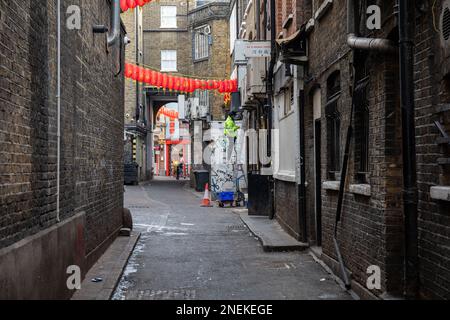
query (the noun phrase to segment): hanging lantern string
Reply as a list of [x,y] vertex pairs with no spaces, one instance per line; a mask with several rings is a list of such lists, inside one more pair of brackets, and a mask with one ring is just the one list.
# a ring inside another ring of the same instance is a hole
[[197,90],[216,90],[220,93],[229,93],[236,92],[238,88],[237,80],[224,80],[202,79],[197,79],[179,76],[168,73],[164,73],[133,64],[127,63],[125,65],[125,77],[137,82],[144,83],[165,90],[190,93],[194,92]]
[[[193,79],[206,80],[204,81],[213,80],[224,80],[223,78],[217,77],[209,77],[206,79],[202,79],[202,76],[193,75],[189,75],[176,72],[178,73],[172,75],[175,76]],[[159,72],[166,74],[168,72],[162,72],[158,69],[154,67],[147,65],[143,63],[141,63],[137,66],[143,67],[152,71]],[[136,65],[137,64],[131,63],[128,64],[132,65]]]
[[153,1],[151,0],[120,0],[120,6],[122,11],[125,12],[129,10],[130,9],[132,10],[136,8],[137,7],[142,7],[151,2]]

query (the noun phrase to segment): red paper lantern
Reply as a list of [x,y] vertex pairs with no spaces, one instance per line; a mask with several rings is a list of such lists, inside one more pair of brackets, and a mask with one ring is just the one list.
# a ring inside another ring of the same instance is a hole
[[168,85],[168,76],[167,74],[163,74],[162,85],[163,88],[166,89],[167,89]]
[[145,73],[144,82],[148,84],[152,83],[151,82],[151,70],[147,69],[145,69]]
[[134,81],[138,81],[139,75],[139,70],[137,66],[136,65],[132,65],[132,78]]
[[201,85],[200,80],[196,79],[194,81],[194,90],[200,89]]
[[224,93],[225,91],[225,85],[224,81],[220,81],[219,84],[219,89],[218,89],[220,93]]
[[141,67],[138,67],[139,72],[138,81],[142,83],[144,82],[145,78],[145,69]]
[[133,9],[137,6],[137,4],[135,0],[127,0],[127,2],[128,8]]
[[163,79],[163,75],[161,73],[157,72],[156,80],[157,78],[156,85],[158,87],[162,87]]
[[145,5],[146,4],[145,0],[136,0],[137,6],[140,6],[141,7]]
[[237,92],[238,90],[238,83],[237,79],[234,79],[233,82],[233,92]]
[[120,6],[122,11],[124,12],[128,10],[129,9],[128,5],[127,0],[120,0]]
[[168,76],[168,88],[169,90],[173,90],[174,88],[174,80],[172,76]]
[[151,77],[150,84],[154,86],[156,85],[157,81],[157,72],[153,71],[151,71]]
[[180,89],[180,78],[178,77],[174,77],[174,87],[173,87],[175,91],[179,91]]
[[127,63],[125,65],[125,69],[124,73],[126,78],[131,78],[133,74],[133,70],[132,65],[131,65]]

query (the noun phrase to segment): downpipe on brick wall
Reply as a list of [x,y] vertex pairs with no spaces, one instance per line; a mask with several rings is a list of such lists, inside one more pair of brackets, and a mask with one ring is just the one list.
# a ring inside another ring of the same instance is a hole
[[112,0],[111,17],[111,29],[107,37],[107,43],[108,47],[114,46],[119,40],[120,38],[120,15],[121,11],[120,4],[120,0]]
[[390,52],[394,53],[397,52],[397,48],[393,42],[387,39],[358,37],[356,34],[355,17],[355,4],[354,0],[347,0],[347,42],[350,48],[354,49],[379,51],[386,52]]
[[402,115],[403,170],[404,188],[404,221],[405,235],[404,282],[404,293],[406,298],[413,299],[417,297],[418,289],[418,207],[417,171],[416,156],[415,121],[414,78],[414,64],[415,0],[398,0],[399,17],[400,75],[400,96]]
[[[270,148],[268,148],[269,156],[270,158],[272,155],[272,120],[273,122],[272,113],[273,109],[274,89],[274,74],[275,66],[277,58],[276,35],[276,0],[270,0],[270,8],[271,12],[270,16],[271,36],[271,56],[268,73],[267,86],[268,103],[265,110],[267,114],[268,120],[268,132],[269,136],[268,139]],[[273,178],[269,185],[269,195],[271,200],[269,201],[271,206],[270,211],[270,219],[275,219],[275,211],[274,204],[275,200],[274,189],[274,183]]]
[[61,0],[57,0],[57,93],[56,97],[57,103],[57,205],[57,220],[58,224],[61,220],[60,215],[60,192],[61,170]]

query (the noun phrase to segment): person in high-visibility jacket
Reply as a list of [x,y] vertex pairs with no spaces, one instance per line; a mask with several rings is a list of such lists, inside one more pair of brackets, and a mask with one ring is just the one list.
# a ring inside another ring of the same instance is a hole
[[224,133],[227,137],[236,139],[237,137],[237,132],[240,128],[241,127],[237,126],[234,119],[235,113],[231,112],[233,113],[230,113],[225,123],[225,128]]
[[233,112],[231,112],[228,117],[225,123],[224,135],[228,138],[229,142],[229,144],[227,148],[227,160],[230,162],[233,151],[237,152],[236,151],[235,146],[236,148],[236,143],[237,139],[238,131],[240,127],[236,125],[234,118],[236,114]]

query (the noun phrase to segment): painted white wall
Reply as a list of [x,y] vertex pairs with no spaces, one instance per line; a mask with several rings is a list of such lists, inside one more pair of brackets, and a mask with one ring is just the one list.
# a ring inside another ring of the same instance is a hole
[[284,109],[285,97],[283,93],[276,96],[274,100],[275,107],[274,122],[274,129],[279,130],[279,139],[278,143],[279,147],[278,156],[274,156],[274,170],[275,168],[274,177],[277,179],[291,182],[295,182],[297,178],[296,167],[296,160],[298,152],[296,144],[296,131],[298,131],[295,108],[297,107],[294,102],[294,111],[285,116],[284,113]]
[[233,7],[230,17],[229,22],[230,42],[230,55],[233,53],[234,49],[235,42],[237,37],[236,23],[236,3]]

